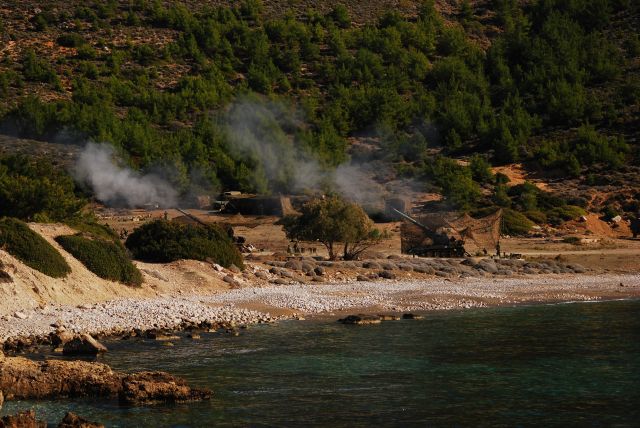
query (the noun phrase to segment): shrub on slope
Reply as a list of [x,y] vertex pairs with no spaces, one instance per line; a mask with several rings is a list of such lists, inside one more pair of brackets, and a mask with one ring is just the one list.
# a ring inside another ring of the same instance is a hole
[[99,239],[91,239],[79,234],[75,235],[58,236],[56,240],[64,249],[70,253],[92,272],[101,278],[111,280],[118,281],[129,285],[138,286],[142,284],[142,276],[140,272],[132,263],[122,245],[118,243],[106,241]]
[[161,220],[157,220],[146,224],[135,230],[128,238],[125,245],[132,253],[135,259],[151,262],[165,263],[181,259],[188,259],[203,260],[210,259],[223,266],[227,267],[233,264],[239,267],[243,267],[242,256],[228,235],[217,226],[213,225],[202,226],[198,225],[182,224]]
[[58,278],[63,277],[70,273],[71,269],[59,252],[42,237],[38,234],[30,229],[24,222],[13,218],[4,218],[0,220],[0,247],[19,260],[28,266],[45,274],[51,277]]

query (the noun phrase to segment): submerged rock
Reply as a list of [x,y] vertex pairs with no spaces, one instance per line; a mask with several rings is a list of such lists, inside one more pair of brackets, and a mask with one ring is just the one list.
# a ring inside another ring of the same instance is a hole
[[43,421],[39,421],[36,419],[35,410],[30,410],[28,411],[20,412],[15,415],[9,415],[5,416],[0,419],[0,428],[47,428],[47,423]]
[[402,319],[409,320],[417,320],[425,318],[423,316],[411,313],[406,313],[402,315]]
[[380,324],[382,320],[379,316],[375,315],[357,314],[359,315],[350,315],[342,319],[337,320],[343,324],[357,325]]
[[73,338],[73,339],[63,345],[63,355],[95,355],[107,351],[107,348],[91,336],[87,334],[83,334]]
[[94,422],[92,422],[72,412],[67,412],[62,421],[59,423],[57,428],[104,428],[104,425]]
[[203,389],[196,389],[189,387],[185,380],[163,372],[142,372],[123,377],[122,388],[119,396],[122,403],[135,405],[144,404],[171,403],[195,401],[206,399],[211,396],[211,392]]

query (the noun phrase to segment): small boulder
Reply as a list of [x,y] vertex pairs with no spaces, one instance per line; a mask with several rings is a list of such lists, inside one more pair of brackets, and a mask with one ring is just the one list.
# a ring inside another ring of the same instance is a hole
[[379,316],[375,315],[357,314],[359,315],[350,315],[342,319],[337,320],[342,324],[357,325],[380,324],[382,320]]
[[378,275],[380,278],[389,279],[396,279],[396,274],[388,270],[383,270],[378,273]]
[[23,320],[28,318],[28,317],[24,312],[18,311],[14,313],[14,317]]
[[284,266],[285,268],[297,271],[301,271],[302,269],[302,262],[301,262],[298,260],[290,260],[286,262]]
[[192,388],[188,386],[184,380],[164,372],[142,372],[125,376],[122,381],[122,389],[119,394],[120,401],[125,404],[132,405],[187,402],[205,399],[211,397],[211,390]]
[[357,279],[357,281],[368,281],[371,279],[366,276],[362,275],[358,275],[356,279]]
[[314,269],[314,273],[317,275],[322,276],[325,274],[325,269],[321,266],[316,266]]
[[240,267],[239,269],[235,264],[231,264],[228,268],[228,270],[232,272],[237,274],[241,273]]
[[399,320],[400,318],[399,316],[395,315],[383,314],[378,315],[378,317],[383,321],[390,321]]
[[367,269],[381,269],[381,266],[376,262],[370,261],[366,261],[368,262],[364,262],[362,266]]
[[98,423],[92,422],[72,412],[67,412],[62,421],[58,424],[58,428],[104,428],[104,425]]
[[76,337],[64,345],[63,350],[63,355],[95,355],[107,351],[107,348],[88,334],[83,334]]
[[402,319],[407,320],[417,320],[425,318],[423,316],[411,313],[406,313],[402,315]]

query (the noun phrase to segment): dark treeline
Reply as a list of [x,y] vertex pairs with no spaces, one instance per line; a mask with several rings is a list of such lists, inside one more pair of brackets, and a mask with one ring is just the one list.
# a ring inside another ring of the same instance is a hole
[[[259,0],[247,0],[238,7],[191,10],[183,5],[163,6],[162,2],[135,0],[126,7],[117,2],[97,2],[57,15],[44,11],[34,18],[34,29],[45,32],[63,22],[74,22],[73,29],[58,36],[58,45],[77,48],[76,56],[59,59],[58,65],[71,69],[72,99],[48,103],[36,97],[23,97],[15,107],[5,112],[4,122],[26,137],[51,138],[62,132],[113,144],[138,168],[170,167],[176,187],[186,188],[194,172],[210,186],[261,192],[291,190],[288,181],[269,182],[257,158],[239,154],[225,124],[225,112],[237,98],[293,106],[302,121],[279,121],[276,114],[261,117],[260,135],[275,141],[293,141],[299,151],[312,155],[328,170],[347,159],[348,137],[373,134],[381,137],[388,160],[397,163],[403,175],[434,180],[456,207],[469,210],[490,203],[524,212],[558,209],[573,201],[539,202],[531,190],[506,190],[501,178],[492,176],[489,166],[521,161],[542,169],[558,169],[568,177],[576,177],[593,164],[615,169],[631,161],[632,151],[623,138],[601,130],[613,124],[626,106],[640,101],[640,83],[623,75],[626,64],[640,52],[637,34],[620,41],[609,36],[612,17],[639,7],[631,0],[539,0],[522,7],[517,0],[493,0],[494,23],[503,30],[485,52],[468,35],[484,25],[465,7],[457,25],[446,25],[431,1],[425,1],[414,20],[390,11],[373,24],[355,27],[343,6],[325,15],[310,11],[303,17],[266,18]],[[176,40],[161,47],[130,43],[122,48],[86,37],[89,27],[107,28],[141,26],[176,30]],[[0,96],[28,82],[40,82],[59,92],[63,90],[55,67],[28,50],[14,70],[0,74]],[[186,65],[189,71],[170,86],[159,84],[168,69]],[[540,138],[545,128],[578,128],[561,139]],[[448,157],[471,156],[470,166],[460,166]],[[613,97],[602,97],[596,89],[614,87]],[[437,160],[428,155],[428,147],[443,148]],[[480,187],[490,187],[493,195],[488,202]],[[530,220],[541,221],[540,214],[533,213]]]

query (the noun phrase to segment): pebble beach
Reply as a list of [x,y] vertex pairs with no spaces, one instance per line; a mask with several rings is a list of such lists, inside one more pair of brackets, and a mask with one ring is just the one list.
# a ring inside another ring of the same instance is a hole
[[5,342],[19,338],[45,337],[62,326],[69,331],[105,336],[117,336],[135,330],[180,330],[187,325],[210,324],[246,325],[276,321],[285,318],[299,318],[311,316],[330,316],[349,312],[382,313],[416,311],[450,310],[524,304],[632,298],[640,297],[640,274],[570,275],[572,274],[505,278],[473,278],[417,280],[398,280],[363,282],[299,284],[252,286],[230,290],[210,295],[179,295],[142,299],[120,299],[78,306],[48,305],[38,308],[18,311],[0,318],[0,341]]

